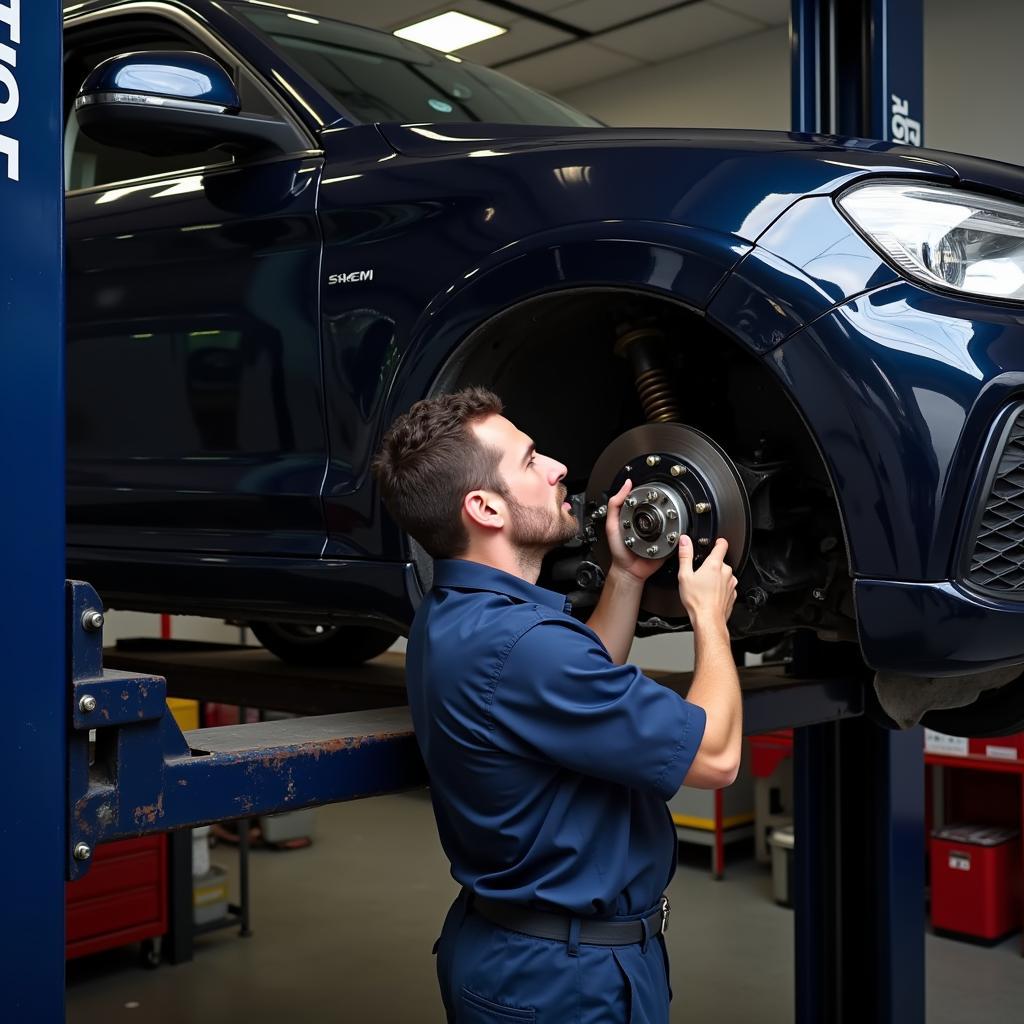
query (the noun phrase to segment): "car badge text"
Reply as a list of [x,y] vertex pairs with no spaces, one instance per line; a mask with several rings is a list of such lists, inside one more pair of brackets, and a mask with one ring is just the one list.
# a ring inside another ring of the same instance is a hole
[[328,281],[330,285],[347,284],[366,281],[371,281],[373,278],[373,270],[369,269],[329,275]]

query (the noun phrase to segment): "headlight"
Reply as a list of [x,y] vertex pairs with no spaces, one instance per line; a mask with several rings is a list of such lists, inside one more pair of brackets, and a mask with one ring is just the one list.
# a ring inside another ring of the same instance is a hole
[[1008,299],[1024,300],[1024,205],[966,192],[919,184],[886,182],[861,185],[839,198],[839,205],[880,251],[908,275],[923,282],[965,292]]

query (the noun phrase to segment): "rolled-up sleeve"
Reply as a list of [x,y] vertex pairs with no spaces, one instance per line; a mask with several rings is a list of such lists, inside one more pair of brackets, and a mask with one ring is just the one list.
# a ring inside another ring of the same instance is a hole
[[590,631],[573,622],[542,620],[519,636],[505,658],[492,695],[491,720],[496,743],[555,762],[573,771],[640,789],[654,791],[667,800],[680,788],[700,746],[705,726],[705,711],[645,675],[635,664],[616,664]]

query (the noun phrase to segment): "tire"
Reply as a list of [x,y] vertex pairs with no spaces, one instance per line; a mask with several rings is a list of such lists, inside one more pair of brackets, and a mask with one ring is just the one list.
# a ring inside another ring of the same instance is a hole
[[312,667],[336,667],[360,665],[386,651],[400,634],[372,627],[304,624],[285,622],[249,622],[249,628],[261,644],[282,660],[290,664]]

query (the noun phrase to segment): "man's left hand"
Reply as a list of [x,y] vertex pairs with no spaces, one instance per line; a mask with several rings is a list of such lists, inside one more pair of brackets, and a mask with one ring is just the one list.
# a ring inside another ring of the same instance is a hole
[[623,542],[620,528],[622,506],[632,489],[632,481],[627,478],[623,485],[615,495],[609,498],[606,522],[606,535],[612,557],[613,569],[626,573],[639,582],[644,582],[664,564],[666,558],[650,559],[634,554]]

